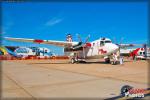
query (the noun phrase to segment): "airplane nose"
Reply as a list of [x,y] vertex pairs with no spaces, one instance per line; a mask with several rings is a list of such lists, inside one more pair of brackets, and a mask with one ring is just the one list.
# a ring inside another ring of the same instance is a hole
[[116,44],[106,44],[107,51],[110,53],[116,52],[119,48]]
[[116,44],[112,44],[112,50],[115,51],[119,49],[119,48]]

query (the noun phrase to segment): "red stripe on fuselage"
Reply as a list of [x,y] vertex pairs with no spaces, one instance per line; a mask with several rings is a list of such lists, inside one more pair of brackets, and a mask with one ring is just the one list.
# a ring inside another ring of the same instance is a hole
[[34,40],[35,43],[41,43],[45,41],[42,40]]

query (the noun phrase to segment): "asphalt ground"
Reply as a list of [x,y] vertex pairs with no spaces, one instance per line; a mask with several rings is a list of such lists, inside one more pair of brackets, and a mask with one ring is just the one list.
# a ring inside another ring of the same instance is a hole
[[[128,61],[123,64],[125,65],[116,65],[106,64],[102,62],[94,62],[75,64],[68,64],[68,60],[13,60],[9,60],[7,61],[2,61],[2,99],[12,99],[19,98],[19,100],[24,98],[25,99],[58,99],[63,100],[61,99],[67,100],[67,99],[71,100],[76,98],[81,99],[88,99],[92,100],[97,99],[105,99],[109,98],[118,97],[120,94],[120,90],[122,86],[127,85],[133,86],[135,88],[140,88],[144,89],[148,88],[148,79],[149,69],[148,62],[144,60],[140,61]],[[146,99],[149,97],[145,97]],[[124,97],[119,97],[122,98]]]

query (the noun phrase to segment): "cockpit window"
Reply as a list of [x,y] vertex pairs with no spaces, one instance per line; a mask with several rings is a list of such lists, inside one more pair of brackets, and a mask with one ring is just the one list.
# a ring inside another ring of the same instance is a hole
[[95,46],[95,43],[93,43],[93,46]]
[[105,43],[111,43],[111,41],[105,41]]
[[104,45],[104,41],[100,41],[100,46],[103,46]]

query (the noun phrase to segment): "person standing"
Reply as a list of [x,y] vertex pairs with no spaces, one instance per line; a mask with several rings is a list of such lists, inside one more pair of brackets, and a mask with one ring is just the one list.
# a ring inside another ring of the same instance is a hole
[[124,61],[122,56],[120,56],[120,64],[123,65]]
[[113,60],[114,60],[113,64],[117,64],[118,58],[117,59],[117,54],[115,52],[113,55]]

